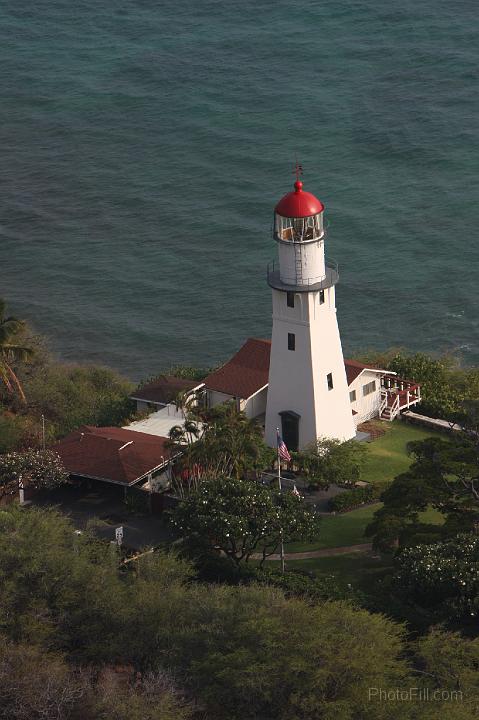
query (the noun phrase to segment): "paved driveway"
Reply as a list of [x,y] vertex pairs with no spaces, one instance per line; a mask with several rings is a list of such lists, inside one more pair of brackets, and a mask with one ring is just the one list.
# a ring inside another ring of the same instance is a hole
[[84,530],[89,523],[95,522],[95,534],[102,539],[115,540],[115,529],[121,525],[124,530],[124,545],[134,550],[140,550],[146,547],[156,546],[168,540],[170,536],[160,516],[131,513],[127,510],[123,501],[123,488],[115,486],[105,486],[98,489],[87,490],[69,486],[35,496],[33,503],[42,507],[52,506],[57,507],[61,512],[70,517],[76,529]]

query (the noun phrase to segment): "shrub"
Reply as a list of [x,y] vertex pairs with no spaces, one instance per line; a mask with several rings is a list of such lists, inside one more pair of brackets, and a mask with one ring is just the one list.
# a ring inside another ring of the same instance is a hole
[[332,512],[343,512],[357,507],[365,503],[371,502],[377,497],[373,485],[355,488],[341,493],[329,500],[329,507]]

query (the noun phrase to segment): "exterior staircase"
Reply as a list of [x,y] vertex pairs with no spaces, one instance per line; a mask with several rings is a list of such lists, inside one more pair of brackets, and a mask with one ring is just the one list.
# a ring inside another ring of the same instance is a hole
[[400,378],[394,375],[384,375],[381,380],[381,401],[379,411],[379,418],[389,421],[392,421],[404,410],[408,409],[421,401],[420,385]]

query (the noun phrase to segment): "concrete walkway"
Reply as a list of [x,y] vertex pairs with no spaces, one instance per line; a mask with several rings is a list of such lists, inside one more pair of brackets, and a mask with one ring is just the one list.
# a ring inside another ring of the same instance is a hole
[[[312,551],[308,551],[295,553],[285,553],[285,560],[300,560],[334,556],[338,555],[358,553],[368,553],[372,551],[372,543],[365,543],[348,546],[320,549]],[[265,559],[267,560],[276,561],[280,560],[280,554],[272,554]],[[254,559],[262,560],[262,554],[255,554],[251,556]]]

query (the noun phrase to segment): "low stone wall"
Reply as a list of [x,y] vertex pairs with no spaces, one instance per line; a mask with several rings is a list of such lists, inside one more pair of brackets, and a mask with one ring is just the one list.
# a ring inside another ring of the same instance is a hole
[[432,418],[410,411],[401,412],[400,418],[404,421],[410,422],[415,424],[419,424],[430,429],[432,429],[444,432],[456,432],[462,430],[461,426],[456,423],[452,424],[447,421],[436,418]]

